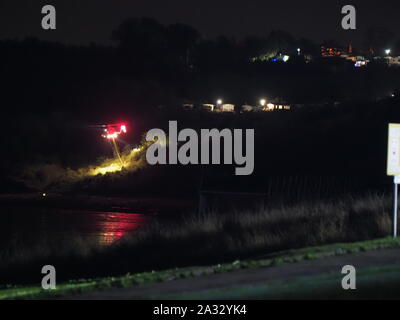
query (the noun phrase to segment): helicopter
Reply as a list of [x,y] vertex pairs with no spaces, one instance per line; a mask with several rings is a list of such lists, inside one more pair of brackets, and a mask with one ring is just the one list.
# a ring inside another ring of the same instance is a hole
[[120,124],[109,124],[93,125],[89,126],[93,128],[97,128],[101,129],[101,136],[106,139],[107,139],[112,142],[113,148],[113,149],[121,164],[122,167],[124,164],[121,157],[117,144],[115,140],[122,134],[128,133],[127,132],[127,128],[126,124],[122,123],[118,123]]
[[102,125],[103,130],[102,137],[108,139],[114,139],[118,138],[119,135],[127,132],[127,128],[125,124],[108,124],[106,125]]

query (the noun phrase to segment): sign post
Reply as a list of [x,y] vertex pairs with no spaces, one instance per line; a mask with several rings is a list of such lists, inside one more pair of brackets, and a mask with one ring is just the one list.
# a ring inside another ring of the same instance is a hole
[[400,182],[400,176],[398,175],[397,174],[394,178],[394,189],[393,208],[393,237],[396,238],[397,236],[397,223],[398,199],[398,185]]
[[400,124],[394,124],[390,123],[388,131],[388,143],[387,166],[387,175],[394,176],[394,185],[393,208],[393,237],[397,237],[397,222],[398,200],[398,184],[400,184]]

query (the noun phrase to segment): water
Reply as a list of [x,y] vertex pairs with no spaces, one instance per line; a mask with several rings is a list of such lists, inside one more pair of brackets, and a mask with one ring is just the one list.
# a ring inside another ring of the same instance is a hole
[[82,211],[65,210],[60,213],[60,217],[62,220],[69,228],[74,230],[83,236],[94,238],[101,244],[110,244],[121,238],[125,235],[144,225],[148,220],[145,215],[136,213],[110,212]]
[[54,239],[68,239],[76,237],[93,240],[99,244],[108,245],[113,243],[125,235],[134,231],[149,222],[149,216],[138,213],[114,212],[108,212],[76,210],[67,210],[43,208],[17,207],[1,208],[0,216],[1,220],[0,227],[0,246],[13,241],[19,243],[22,239],[26,244],[30,241],[36,242],[42,239],[49,239],[50,242]]

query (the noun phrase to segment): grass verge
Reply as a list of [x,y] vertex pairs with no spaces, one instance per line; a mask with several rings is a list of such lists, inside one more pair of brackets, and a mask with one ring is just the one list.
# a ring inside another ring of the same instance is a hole
[[123,276],[88,279],[81,279],[59,284],[55,290],[44,290],[39,286],[4,286],[0,287],[0,299],[48,299],[87,292],[117,288],[129,287],[144,284],[149,284],[159,282],[170,281],[182,278],[187,278],[224,272],[231,272],[235,270],[262,267],[269,267],[279,265],[286,263],[293,263],[305,260],[312,260],[327,257],[348,254],[366,251],[400,247],[400,239],[386,238],[350,243],[339,243],[328,245],[283,251],[248,260],[238,260],[228,263],[213,265],[209,266],[178,268],[159,271],[145,272],[134,274],[127,274]]

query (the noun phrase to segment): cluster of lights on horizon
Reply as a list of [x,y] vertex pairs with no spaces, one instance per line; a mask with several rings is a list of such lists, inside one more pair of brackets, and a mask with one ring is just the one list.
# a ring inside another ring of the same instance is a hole
[[[291,108],[289,105],[277,104],[270,102],[265,98],[260,98],[258,102],[258,106],[260,110],[266,111],[281,110],[290,110]],[[216,105],[221,108],[222,107],[226,105],[223,103],[223,99],[219,98],[216,101]],[[210,108],[210,111],[214,111],[215,104],[204,104]],[[228,106],[232,106],[231,104],[227,104]],[[224,110],[227,111],[233,111],[231,110]],[[248,107],[250,106],[245,105]]]
[[[259,101],[259,105],[263,107],[267,104],[267,100],[265,98],[261,98]],[[223,104],[223,100],[222,99],[218,99],[216,102],[216,104],[220,106],[221,105]]]

